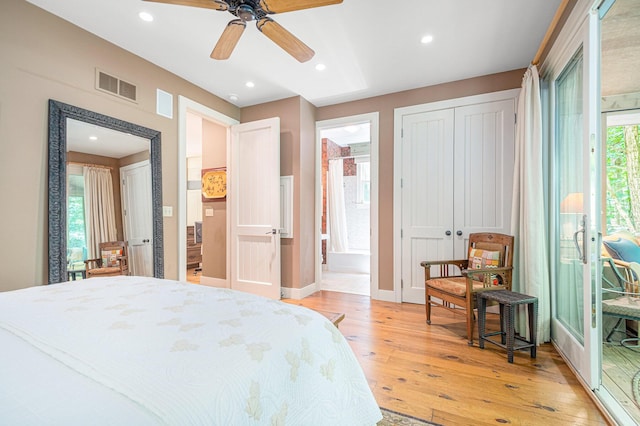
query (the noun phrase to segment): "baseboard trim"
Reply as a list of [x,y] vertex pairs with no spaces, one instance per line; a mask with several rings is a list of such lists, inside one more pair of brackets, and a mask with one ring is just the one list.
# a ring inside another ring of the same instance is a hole
[[302,299],[315,293],[318,289],[316,283],[312,283],[300,289],[296,288],[285,287],[281,287],[281,294],[282,298],[298,300]]

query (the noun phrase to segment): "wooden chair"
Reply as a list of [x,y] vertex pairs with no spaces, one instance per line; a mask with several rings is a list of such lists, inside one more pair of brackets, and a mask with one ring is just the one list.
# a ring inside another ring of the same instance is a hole
[[85,260],[87,278],[102,276],[106,276],[129,275],[127,248],[125,241],[116,241],[112,242],[99,243],[100,258],[90,259]]
[[[457,313],[462,313],[466,314],[468,344],[473,346],[473,332],[475,320],[474,311],[476,307],[476,293],[480,291],[501,290],[511,290],[512,280],[514,236],[495,233],[471,233],[469,237],[468,257],[462,260],[428,261],[420,262],[425,270],[425,303],[427,324],[431,324],[431,306],[441,306]],[[439,267],[439,277],[431,277],[431,270],[434,266]],[[432,297],[440,299],[441,303],[435,302]]]

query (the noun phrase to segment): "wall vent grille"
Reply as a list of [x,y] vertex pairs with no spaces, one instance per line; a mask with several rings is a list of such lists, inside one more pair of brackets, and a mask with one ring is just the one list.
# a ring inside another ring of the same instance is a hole
[[130,101],[137,102],[137,86],[131,83],[114,76],[108,74],[96,68],[96,89]]

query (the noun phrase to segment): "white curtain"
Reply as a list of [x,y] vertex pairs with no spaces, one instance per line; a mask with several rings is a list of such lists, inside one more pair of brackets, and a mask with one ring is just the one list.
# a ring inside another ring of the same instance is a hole
[[101,242],[116,241],[117,237],[115,218],[113,187],[111,175],[111,170],[106,168],[83,166],[84,183],[85,213],[85,222],[87,239],[88,257],[91,259],[100,257],[99,245]]
[[[551,298],[548,257],[547,224],[545,218],[545,197],[543,181],[544,151],[542,136],[542,118],[540,86],[537,68],[534,64],[525,73],[519,98],[517,112],[516,140],[511,229],[515,238],[514,259],[513,290],[533,296],[538,298],[537,342],[542,343],[550,340],[550,326]],[[521,331],[528,330],[525,315],[519,315],[517,329]]]
[[347,227],[343,177],[343,159],[329,159],[328,182],[328,200],[329,238],[330,246],[329,250],[333,252],[348,252]]

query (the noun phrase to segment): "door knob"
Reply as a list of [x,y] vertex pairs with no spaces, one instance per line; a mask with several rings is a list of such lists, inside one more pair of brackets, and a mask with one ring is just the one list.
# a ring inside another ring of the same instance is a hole
[[452,232],[449,230],[448,229],[445,233],[446,236],[451,236]]
[[462,236],[463,234],[464,233],[460,230],[459,229],[456,233],[457,236]]

